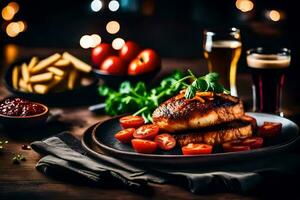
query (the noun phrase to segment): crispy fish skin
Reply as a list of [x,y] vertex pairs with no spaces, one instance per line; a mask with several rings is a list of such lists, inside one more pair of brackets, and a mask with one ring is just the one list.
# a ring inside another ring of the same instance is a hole
[[190,129],[197,129],[212,126],[231,121],[238,119],[244,115],[244,111],[242,102],[239,98],[224,94],[215,94],[214,100],[203,103],[196,100],[184,99],[186,98],[178,99],[175,96],[160,105],[153,113],[153,123],[159,126],[161,130],[167,131],[171,133],[178,132]]
[[229,141],[234,140],[247,138],[252,136],[253,131],[250,123],[240,122],[234,121],[236,122],[229,122],[228,124],[224,125],[220,125],[211,129],[207,128],[203,130],[196,131],[183,134],[179,134],[173,135],[179,145],[182,146],[188,145],[190,143],[205,143],[211,145],[215,145],[222,144]]

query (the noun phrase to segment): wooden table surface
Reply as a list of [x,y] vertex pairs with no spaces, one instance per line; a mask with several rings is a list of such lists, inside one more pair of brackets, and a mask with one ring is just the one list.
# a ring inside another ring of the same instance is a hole
[[[76,137],[80,138],[85,129],[97,122],[105,119],[109,117],[104,115],[96,115],[88,111],[87,106],[82,106],[78,107],[58,108],[51,108],[52,112],[58,110],[62,112],[60,118],[56,121],[47,125],[45,129],[30,131],[23,130],[13,133],[0,127],[0,140],[8,139],[9,143],[4,149],[0,151],[0,199],[73,199],[139,199],[148,198],[150,197],[136,194],[123,189],[113,188],[115,189],[104,189],[66,181],[62,180],[56,180],[46,176],[35,169],[35,166],[40,157],[38,154],[31,150],[22,150],[20,145],[27,144],[33,141],[44,138],[64,130],[70,130]],[[176,186],[168,185],[157,185],[153,184],[154,192],[151,198],[160,199],[259,199],[255,194],[242,195],[231,193],[222,193],[206,195],[195,195],[184,189]],[[157,79],[162,75],[176,68],[181,69],[191,68],[198,73],[206,73],[206,67],[203,61],[199,60],[184,60],[164,59],[162,72]],[[248,103],[251,102],[251,81],[248,74],[240,74],[238,78],[239,95]],[[288,116],[294,120],[299,124],[299,106],[295,102],[299,96],[297,94],[297,98],[292,101],[288,101],[283,105],[287,105],[285,111]],[[19,53],[19,57],[24,54],[31,55],[38,55],[42,52],[47,55],[56,50],[45,50],[41,51],[35,49],[30,51],[22,49]],[[27,160],[19,165],[12,164],[11,160],[14,154],[20,153],[24,154]],[[0,100],[9,94],[2,84],[0,86]],[[4,72],[4,67],[0,67],[1,71]],[[291,95],[284,98],[289,100]],[[19,135],[18,137],[12,135]]]

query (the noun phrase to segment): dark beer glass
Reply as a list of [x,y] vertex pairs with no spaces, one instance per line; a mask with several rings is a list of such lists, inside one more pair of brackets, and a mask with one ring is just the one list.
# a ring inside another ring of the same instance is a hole
[[278,114],[282,116],[283,114],[281,110],[282,94],[285,78],[286,71],[290,64],[291,58],[289,49],[285,48],[277,50],[276,51],[262,48],[255,48],[247,51],[247,64],[251,71],[253,84],[252,86],[253,90],[253,110],[256,112],[260,112],[273,113]]

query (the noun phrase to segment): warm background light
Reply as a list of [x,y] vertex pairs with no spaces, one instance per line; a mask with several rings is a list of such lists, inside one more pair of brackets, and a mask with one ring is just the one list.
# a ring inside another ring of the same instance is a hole
[[112,47],[116,50],[118,50],[122,48],[124,46],[125,42],[122,38],[118,38],[114,39],[112,43]]
[[91,35],[84,35],[80,38],[80,42],[79,42],[81,47],[85,49],[92,48],[93,48],[100,44],[101,42],[101,37],[97,34],[93,34]]
[[6,28],[6,32],[9,37],[15,37],[21,32],[19,24],[16,22],[11,22],[11,24],[10,22]]
[[280,12],[279,12],[276,10],[271,10],[269,13],[269,18],[273,21],[279,21],[281,19]]
[[243,12],[247,12],[251,11],[254,7],[254,5],[252,1],[248,0],[237,0],[236,3],[236,7]]
[[92,41],[91,43],[91,47],[93,48],[100,44],[101,42],[101,37],[97,34],[92,34],[90,37]]
[[108,7],[110,11],[114,12],[118,10],[120,5],[119,6],[119,2],[115,0],[113,0],[109,2]]
[[120,24],[116,21],[111,21],[107,23],[106,28],[107,32],[111,34],[116,34],[120,29]]
[[100,11],[103,5],[101,0],[93,0],[91,3],[91,7],[92,11],[96,12]]

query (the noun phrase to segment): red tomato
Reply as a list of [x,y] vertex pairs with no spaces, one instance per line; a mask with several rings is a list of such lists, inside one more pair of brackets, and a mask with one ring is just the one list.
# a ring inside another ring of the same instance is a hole
[[248,115],[245,115],[241,117],[241,120],[244,121],[251,123],[252,129],[255,130],[257,129],[257,123],[256,119]]
[[150,124],[146,124],[148,125],[144,125],[140,127],[135,131],[133,135],[135,137],[133,138],[142,139],[150,139],[150,140],[154,138],[158,133],[159,131],[159,127],[156,125]]
[[159,56],[154,50],[150,49],[146,49],[139,53],[139,55],[133,60],[131,62],[128,68],[128,74],[131,75],[136,75],[146,73],[154,70],[160,67],[161,65],[161,60]]
[[222,144],[223,148],[224,151],[226,152],[230,152],[245,151],[250,150],[250,146],[243,145],[241,140],[233,140],[235,141],[230,141]]
[[120,119],[119,121],[120,123],[123,128],[137,128],[143,125],[144,123],[144,118],[140,116],[125,116],[121,118]]
[[165,133],[163,134],[157,135],[154,140],[157,143],[159,148],[163,150],[169,150],[173,149],[176,145],[176,141],[174,137],[169,134]]
[[92,52],[91,57],[93,62],[96,66],[100,66],[103,61],[108,57],[114,54],[114,50],[112,48],[110,44],[104,43],[102,43],[96,47],[92,49]]
[[247,138],[243,140],[241,144],[247,146],[251,147],[249,148],[251,149],[255,149],[260,148],[263,144],[263,138],[259,137],[249,137],[251,138]]
[[130,128],[122,130],[115,134],[115,138],[119,140],[120,142],[125,143],[130,143],[132,138],[133,138],[133,134],[135,131],[135,129],[133,128]]
[[126,66],[124,62],[119,57],[115,56],[111,56],[107,58],[106,58],[101,65],[100,69],[105,72],[109,74],[116,75],[122,75],[126,74]]
[[183,147],[182,148],[183,155],[190,155],[207,154],[211,154],[212,152],[213,147],[211,145],[205,144],[195,144],[191,143]]
[[264,122],[263,126],[260,126],[258,131],[258,135],[261,137],[265,138],[269,138],[274,137],[281,133],[282,128],[282,124],[281,123],[271,122]]
[[130,41],[127,41],[124,45],[119,52],[119,57],[125,61],[129,63],[131,61],[137,56],[140,50],[140,48],[138,44],[134,42]]
[[154,142],[149,140],[139,139],[132,139],[131,144],[132,142],[132,145],[136,152],[140,153],[144,153],[147,154],[155,152],[157,148],[157,144]]

